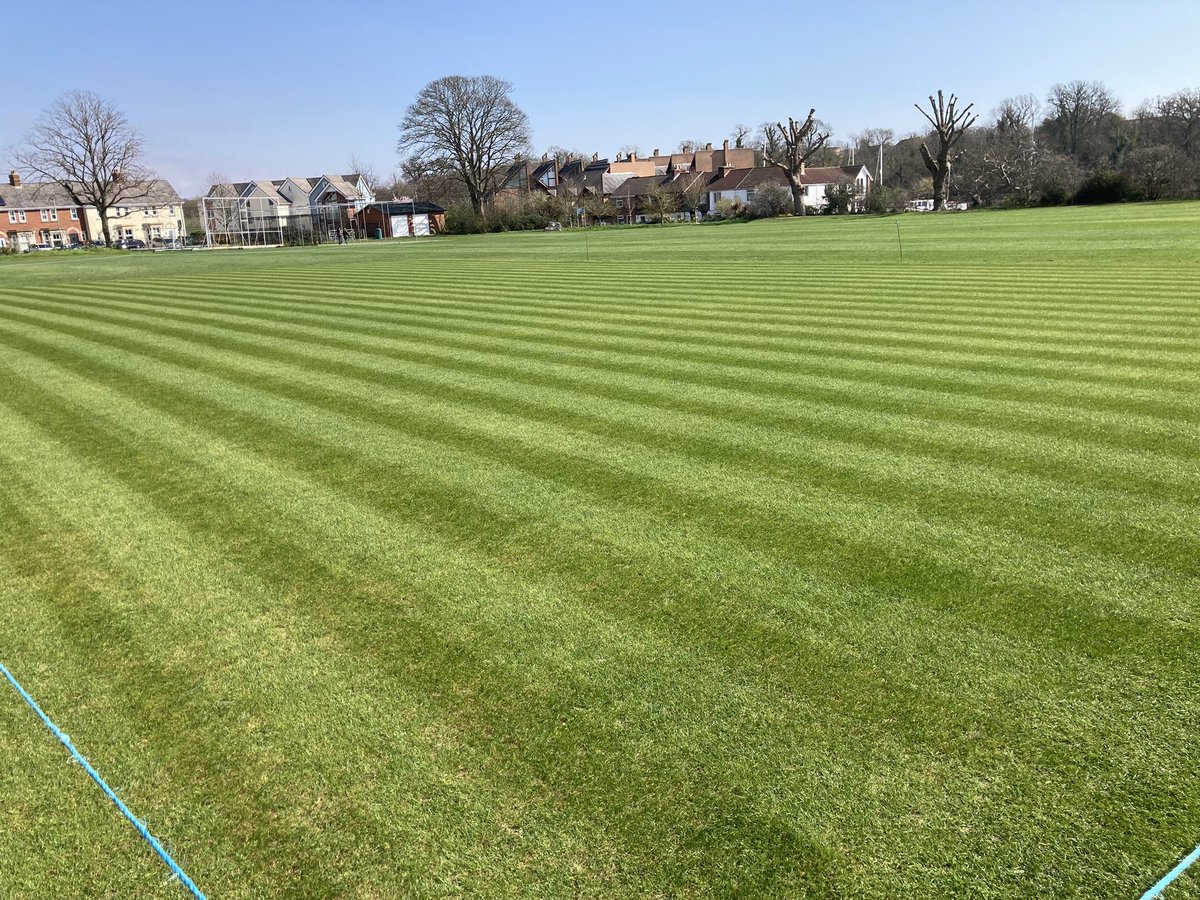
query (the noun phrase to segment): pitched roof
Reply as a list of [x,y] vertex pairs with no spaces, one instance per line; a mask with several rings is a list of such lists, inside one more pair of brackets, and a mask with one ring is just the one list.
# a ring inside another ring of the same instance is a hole
[[653,176],[637,176],[631,177],[626,180],[612,192],[611,196],[615,198],[629,198],[647,195],[655,187],[663,186],[668,180],[664,175],[655,175]]
[[[707,187],[712,192],[740,190],[750,190],[762,185],[788,186],[787,178],[782,170],[774,166],[732,169],[721,175]],[[815,167],[806,169],[799,180],[802,184],[809,185],[831,184],[844,179],[853,180],[862,170],[864,166],[843,166],[841,167]]]
[[8,209],[32,209],[73,207],[77,206],[63,187],[55,182],[26,182],[16,188],[6,183],[0,186],[0,207]]
[[[16,187],[6,184],[0,186],[0,205],[7,209],[29,209],[78,207],[61,184],[53,182],[28,182]],[[183,200],[166,180],[157,179],[132,185],[138,195],[120,200],[115,205],[130,207],[173,205],[182,205]]]
[[235,182],[211,185],[205,197],[218,197],[241,196],[253,185],[277,202],[288,203],[292,202],[278,191],[289,179],[309,196],[323,179],[330,187],[350,200],[366,199],[357,187],[360,175],[354,173],[347,175],[323,175],[310,178],[288,177],[272,180],[262,180]]
[[377,210],[386,215],[404,215],[438,213],[445,212],[444,208],[434,203],[421,201],[386,201],[366,204],[364,210]]

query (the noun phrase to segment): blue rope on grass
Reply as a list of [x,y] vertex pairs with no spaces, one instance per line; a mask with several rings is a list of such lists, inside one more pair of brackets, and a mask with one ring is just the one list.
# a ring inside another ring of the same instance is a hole
[[1141,900],[1153,900],[1161,895],[1164,890],[1183,873],[1186,869],[1200,858],[1200,844],[1182,860],[1154,886],[1142,895]]
[[205,900],[205,896],[163,847],[142,822],[137,819],[124,803],[83,756],[74,747],[68,735],[61,731],[50,719],[4,665],[0,662],[0,670],[15,689],[52,733],[68,750],[72,756],[85,770],[92,779],[133,825],[180,881],[197,900]]

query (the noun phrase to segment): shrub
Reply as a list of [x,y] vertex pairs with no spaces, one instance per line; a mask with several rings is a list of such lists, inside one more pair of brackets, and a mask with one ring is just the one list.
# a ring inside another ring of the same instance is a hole
[[448,208],[446,214],[446,232],[450,234],[475,234],[482,233],[485,229],[483,220],[468,203],[458,203]]
[[791,196],[789,189],[776,185],[764,185],[756,189],[748,204],[747,211],[749,216],[753,218],[766,218],[780,216],[790,211],[792,207]]
[[1122,202],[1141,199],[1137,191],[1126,175],[1110,170],[1099,170],[1086,180],[1075,194],[1074,201],[1080,204],[1101,204]]

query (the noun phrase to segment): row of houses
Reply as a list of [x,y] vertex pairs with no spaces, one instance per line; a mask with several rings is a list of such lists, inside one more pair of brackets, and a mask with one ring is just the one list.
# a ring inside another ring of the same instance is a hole
[[338,242],[357,237],[401,237],[426,235],[444,230],[444,209],[434,204],[410,199],[381,201],[361,173],[341,174],[213,184],[199,205],[209,246],[238,246]]
[[[768,186],[790,188],[787,178],[781,169],[764,164],[756,149],[731,147],[727,140],[721,149],[714,149],[711,143],[700,149],[663,155],[657,150],[647,158],[631,152],[612,161],[602,158],[559,160],[545,156],[540,160],[519,160],[505,172],[493,197],[499,205],[538,195],[562,197],[581,202],[576,212],[586,218],[620,224],[646,222],[662,212],[652,209],[652,200],[664,193],[678,195],[677,210],[669,215],[676,220],[705,216],[716,210],[722,200],[746,204],[752,201],[756,192]],[[849,185],[855,207],[864,206],[875,180],[866,165],[806,168],[800,177],[805,207],[820,211],[826,204],[829,187]],[[587,197],[603,197],[611,201],[611,212],[589,214],[584,205]]]
[[[6,184],[0,184],[0,249],[11,248],[24,253],[34,246],[65,248],[102,240],[103,232],[99,213],[94,207],[78,205],[62,186],[53,182],[23,182],[17,171],[11,171]],[[125,201],[109,210],[110,230],[113,240],[141,240],[147,245],[182,238],[185,233],[183,201],[167,181],[157,180],[134,186],[129,193],[137,195],[137,199]]]

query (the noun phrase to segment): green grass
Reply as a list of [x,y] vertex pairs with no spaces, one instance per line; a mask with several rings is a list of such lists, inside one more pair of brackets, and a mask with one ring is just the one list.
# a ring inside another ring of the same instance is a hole
[[[0,658],[211,896],[750,897],[1136,897],[1200,840],[1200,203],[945,216],[837,219],[468,238],[299,250],[0,259]],[[0,895],[179,896],[161,864],[10,689],[0,689]],[[1165,896],[1200,898],[1200,875],[1190,873]]]

